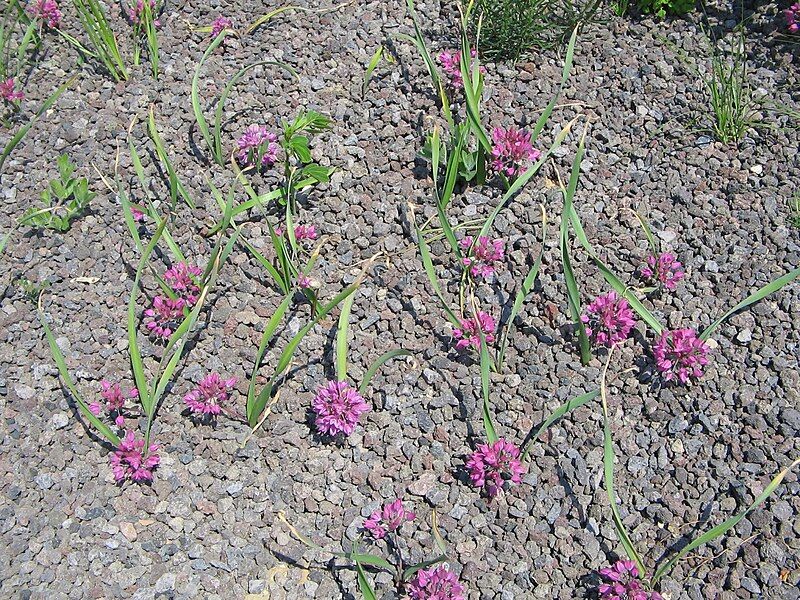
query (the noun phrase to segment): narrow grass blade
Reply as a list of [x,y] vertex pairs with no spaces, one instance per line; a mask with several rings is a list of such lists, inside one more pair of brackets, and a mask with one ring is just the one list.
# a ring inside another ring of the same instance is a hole
[[424,235],[417,225],[414,215],[413,208],[409,205],[411,220],[416,232],[419,250],[424,269],[433,288],[442,305],[449,320],[453,326],[460,327],[460,321],[453,311],[449,306],[444,298],[432,261],[430,254]]
[[790,470],[800,463],[800,459],[797,459],[775,476],[760,495],[746,508],[746,509],[703,534],[684,547],[672,558],[666,563],[658,568],[652,579],[653,585],[657,582],[673,568],[678,561],[698,547],[722,536],[735,526],[746,516],[765,501],[776,489]]
[[249,408],[255,400],[255,387],[257,375],[267,347],[290,305],[291,301],[291,296],[287,295],[270,318],[263,332],[256,356],[249,384],[247,397],[248,415],[251,412]]
[[453,118],[449,102],[443,81],[427,48],[423,34],[417,18],[414,0],[407,0],[407,10],[414,26],[415,36],[413,37],[402,34],[396,34],[397,37],[409,41],[416,46],[420,54],[432,80],[434,89],[438,92],[442,106],[444,115],[452,130],[455,126],[455,122]]
[[136,312],[139,305],[138,302],[139,286],[143,272],[167,224],[166,216],[161,222],[145,250],[142,254],[138,265],[128,305],[127,320],[129,351],[135,383],[139,393],[139,399],[146,414],[150,414],[151,405],[147,378],[145,374],[138,341],[138,333]]
[[582,310],[580,300],[580,294],[577,282],[571,262],[569,251],[569,231],[566,216],[562,216],[562,220],[560,240],[560,249],[562,264],[567,292],[568,307],[571,320],[575,324],[577,331],[582,364],[587,365],[592,357],[590,345],[588,337],[581,319]]
[[545,421],[534,431],[529,434],[528,440],[522,453],[522,460],[528,459],[533,444],[539,437],[546,430],[554,423],[568,413],[584,405],[594,399],[600,394],[599,390],[595,390],[571,399],[557,407]]
[[419,570],[426,569],[446,561],[448,557],[444,555],[441,555],[436,558],[421,562],[411,566],[405,569],[402,574],[402,581],[406,582],[410,580]]
[[320,308],[314,319],[301,329],[292,339],[283,350],[273,374],[268,383],[261,391],[251,406],[248,406],[248,421],[253,428],[258,423],[258,418],[263,411],[273,391],[274,386],[280,376],[289,365],[298,345],[309,331],[322,319],[360,286],[361,280],[359,279],[341,292],[328,304]]
[[572,33],[567,48],[564,65],[562,71],[562,76],[559,88],[556,93],[538,119],[531,136],[532,142],[536,141],[549,119],[562,94],[570,73],[572,67],[575,47],[576,45],[578,28],[576,27]]
[[392,572],[395,570],[393,565],[383,558],[377,555],[353,552],[349,555],[353,561],[362,564],[378,567]]
[[246,28],[246,33],[250,34],[258,28],[266,23],[274,17],[286,11],[295,10],[310,12],[312,11],[303,7],[292,5],[285,6],[275,9],[257,19]]
[[542,235],[541,246],[539,254],[517,292],[511,311],[505,325],[498,352],[497,367],[501,370],[503,364],[505,352],[508,342],[508,338],[515,319],[519,313],[524,302],[534,285],[540,269],[545,249],[547,229],[547,216],[545,206],[540,204],[540,209],[542,213]]
[[394,349],[383,354],[371,364],[364,376],[361,383],[358,388],[359,393],[363,394],[366,390],[370,382],[380,368],[382,366],[391,359],[402,356],[410,356],[413,354],[409,351],[404,349]]
[[606,377],[609,364],[615,347],[611,347],[601,377],[600,392],[603,415],[604,429],[604,481],[607,495],[612,513],[612,519],[620,541],[629,558],[635,562],[641,574],[646,573],[642,560],[635,548],[625,527],[617,505],[616,495],[614,489],[614,462],[615,458],[606,398]]
[[[214,149],[213,139],[209,128],[200,104],[199,83],[200,74],[203,66],[208,58],[230,32],[227,28],[214,38],[204,53],[195,70],[191,86],[191,101],[194,114],[199,130],[209,150],[213,153]],[[219,166],[224,166],[224,162],[218,162]]]
[[41,304],[37,311],[40,322],[44,330],[52,354],[55,361],[62,380],[70,391],[78,406],[82,414],[109,442],[115,446],[119,446],[120,440],[108,426],[101,421],[90,411],[88,406],[79,393],[70,375],[63,355],[50,328],[47,323],[46,318],[41,309]]
[[79,74],[70,78],[50,95],[42,104],[28,123],[22,126],[17,132],[6,144],[0,157],[0,173],[2,173],[3,166],[8,157],[27,134],[43,114],[52,107],[63,92],[67,89],[79,78]]
[[632,210],[632,212],[638,221],[644,233],[650,247],[651,251],[654,255],[658,255],[658,245],[653,234],[651,229],[648,223],[644,217],[636,210]]
[[156,148],[156,152],[167,172],[169,180],[171,199],[174,205],[179,194],[191,209],[196,210],[195,205],[179,178],[170,160],[157,129],[155,119],[154,111],[152,108],[149,113],[148,122],[148,133]]
[[493,443],[499,439],[494,425],[490,403],[490,365],[491,361],[488,350],[484,333],[479,326],[476,328],[480,336],[480,363],[481,377],[482,399],[482,410],[484,427],[488,442]]
[[370,62],[369,62],[365,71],[364,80],[362,86],[362,98],[366,96],[367,90],[372,77],[373,72],[379,63],[382,57],[384,49],[384,45],[379,45],[377,49],[371,58]]
[[363,600],[377,600],[376,594],[368,580],[365,572],[360,562],[357,561],[356,564],[358,584],[363,598]]
[[343,301],[338,323],[336,343],[336,376],[338,381],[346,381],[347,377],[348,329],[349,331],[349,320],[352,307],[356,294],[354,293],[349,296]]
[[780,289],[800,276],[800,267],[762,287],[732,308],[727,311],[704,330],[700,335],[700,339],[707,340],[719,326],[720,326],[731,316],[737,312],[746,308]]

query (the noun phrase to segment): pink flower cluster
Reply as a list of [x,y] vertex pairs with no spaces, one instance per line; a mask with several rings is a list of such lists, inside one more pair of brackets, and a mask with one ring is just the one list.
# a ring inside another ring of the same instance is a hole
[[505,242],[500,239],[491,240],[486,236],[479,236],[473,246],[474,238],[471,236],[466,236],[458,243],[465,252],[471,251],[470,255],[463,258],[463,262],[464,266],[469,267],[470,272],[473,277],[481,277],[488,280],[495,272],[495,264],[504,259],[504,254]]
[[685,274],[683,270],[682,265],[672,253],[664,252],[657,256],[651,255],[647,257],[645,266],[641,267],[640,272],[643,278],[652,284],[658,284],[662,285],[669,290],[675,290],[679,281],[684,278]]
[[511,481],[514,485],[522,482],[521,476],[528,468],[520,462],[520,449],[512,443],[500,437],[496,442],[481,445],[472,454],[465,465],[470,470],[470,478],[474,486],[481,488],[487,487],[487,492],[490,498],[495,497],[502,488],[504,481]]
[[277,136],[268,130],[266,126],[258,125],[253,124],[249,126],[237,141],[238,151],[237,157],[241,165],[255,167],[264,166],[268,167],[272,165],[276,162],[278,149]]
[[294,229],[294,235],[295,239],[299,242],[309,240],[307,241],[312,241],[317,239],[318,235],[314,225],[297,225]]
[[407,584],[406,590],[411,600],[465,600],[464,587],[458,580],[457,576],[443,565],[437,567],[419,570]]
[[152,307],[144,311],[145,318],[145,327],[156,336],[165,339],[170,337],[184,317],[184,310],[188,305],[187,301],[180,297],[174,299],[167,296],[163,296],[159,295],[154,298]]
[[684,385],[692,379],[696,379],[702,376],[704,366],[708,364],[708,355],[710,348],[704,341],[700,339],[695,331],[687,328],[678,330],[664,331],[654,345],[653,350],[657,368],[662,374],[666,381],[678,381]]
[[15,91],[15,81],[13,78],[9,78],[3,81],[0,81],[0,99],[4,100],[5,102],[14,103],[25,98],[23,91]]
[[225,403],[228,399],[231,391],[234,387],[236,382],[235,378],[223,380],[219,374],[215,373],[210,373],[201,380],[196,388],[185,395],[184,402],[192,413],[203,416],[218,415],[221,411],[221,404]]
[[202,269],[195,266],[190,266],[180,261],[164,272],[164,279],[176,294],[177,298],[170,298],[169,296],[159,295],[154,298],[152,306],[144,312],[146,328],[157,337],[164,338],[169,338],[183,319],[185,309],[191,307],[197,302],[200,289],[194,280],[202,275]]
[[164,272],[164,279],[169,286],[176,292],[178,296],[186,301],[187,305],[194,305],[197,301],[200,290],[199,286],[195,283],[195,279],[202,275],[202,271],[199,267],[187,265],[185,262],[179,262]]
[[645,590],[639,578],[639,572],[634,562],[629,560],[620,560],[610,567],[600,569],[599,573],[607,581],[598,587],[600,600],[664,600],[659,593]]
[[496,172],[501,173],[509,177],[515,177],[523,173],[523,166],[526,161],[535,161],[541,157],[541,152],[533,147],[531,143],[531,134],[523,130],[519,130],[513,127],[506,129],[495,127],[492,131],[493,146],[492,151],[492,167]]
[[457,340],[455,347],[460,350],[470,347],[480,350],[481,344],[480,336],[479,332],[482,332],[487,344],[493,343],[495,338],[494,333],[496,325],[495,321],[491,315],[483,311],[479,311],[476,318],[461,320],[461,327],[453,330],[453,337]]
[[89,405],[89,409],[95,416],[99,416],[103,410],[112,413],[116,412],[115,424],[119,427],[124,427],[124,419],[120,413],[128,399],[138,398],[138,389],[132,388],[124,393],[119,383],[112,383],[106,380],[102,380],[100,396],[105,400],[104,406],[99,402],[95,401]]
[[349,435],[353,433],[361,415],[369,410],[369,407],[361,395],[347,383],[343,381],[331,381],[319,388],[316,396],[312,402],[312,408],[316,415],[315,423],[317,428],[321,433],[332,436],[339,434]]
[[383,506],[381,510],[375,510],[365,522],[364,526],[376,540],[383,539],[388,533],[396,531],[404,522],[415,520],[416,514],[403,508],[403,502],[399,498]]
[[212,22],[211,29],[211,37],[215,38],[224,30],[232,28],[232,21],[228,18],[223,16],[219,16]]
[[59,27],[62,18],[62,14],[55,0],[37,0],[30,4],[30,13],[33,18],[42,20],[49,28],[54,29]]
[[[455,89],[463,88],[463,77],[461,71],[461,51],[457,51],[453,53],[442,51],[437,57],[445,74],[449,79],[450,86]],[[470,53],[472,58],[478,57],[475,49],[472,49]],[[480,73],[485,74],[485,69],[480,66]]]
[[109,459],[112,467],[112,471],[117,482],[128,480],[136,482],[152,481],[152,472],[161,460],[157,452],[158,446],[153,444],[145,451],[145,439],[136,439],[133,431],[129,430],[121,441],[117,449],[111,454]]
[[[144,0],[137,0],[135,4],[129,8],[129,20],[135,25],[141,25],[143,21],[145,9]],[[155,0],[150,0],[149,5],[151,10],[151,14],[154,14],[156,9],[156,4]],[[153,22],[156,27],[160,26],[160,20],[154,20]]]
[[587,335],[596,343],[608,347],[627,339],[635,323],[634,314],[627,300],[612,291],[607,294],[599,296],[586,308],[586,314],[581,316],[581,322],[585,324]]
[[796,33],[800,32],[800,2],[796,2],[787,9],[784,10],[784,14],[787,22],[787,28],[790,33]]

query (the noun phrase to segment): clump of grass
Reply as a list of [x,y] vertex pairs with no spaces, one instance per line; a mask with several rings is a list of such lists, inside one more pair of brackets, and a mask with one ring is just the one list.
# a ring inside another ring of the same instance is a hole
[[792,226],[796,228],[800,228],[800,191],[793,196],[793,197],[789,199],[789,211],[790,209],[789,221]]
[[117,81],[127,80],[128,74],[118,48],[115,36],[107,20],[103,9],[97,0],[72,0],[73,5],[95,51],[92,55],[99,60],[111,76]]
[[714,118],[713,127],[714,135],[724,143],[741,140],[749,128],[757,124],[758,118],[755,102],[750,85],[743,29],[740,29],[737,42],[730,52],[723,52],[711,37],[709,41],[711,50],[711,72],[704,80]]
[[481,37],[479,41],[479,52],[486,58],[515,61],[532,50],[551,47],[565,41],[577,25],[591,21],[600,5],[600,0],[477,0],[474,12],[476,26],[478,17],[482,19]]

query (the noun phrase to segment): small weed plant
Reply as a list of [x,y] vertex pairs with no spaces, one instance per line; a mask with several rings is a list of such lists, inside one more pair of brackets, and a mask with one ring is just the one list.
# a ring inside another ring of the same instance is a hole
[[67,154],[62,154],[58,160],[59,177],[51,181],[42,194],[43,208],[29,208],[21,219],[21,224],[41,229],[45,228],[63,232],[69,229],[73,220],[85,211],[96,194],[89,190],[88,181],[85,177],[79,178],[73,177],[75,166],[71,163]]

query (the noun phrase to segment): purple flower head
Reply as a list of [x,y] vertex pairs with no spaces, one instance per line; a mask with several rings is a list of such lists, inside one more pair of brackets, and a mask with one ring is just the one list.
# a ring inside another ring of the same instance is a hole
[[241,137],[237,141],[238,150],[237,157],[240,163],[245,166],[257,167],[264,166],[268,167],[276,163],[278,150],[277,137],[274,133],[268,131],[267,127],[254,124],[249,126]]
[[12,77],[3,81],[0,81],[0,99],[9,103],[15,103],[20,100],[24,99],[25,95],[22,91],[15,91],[15,81]]
[[89,407],[90,411],[97,417],[104,409],[110,413],[116,411],[120,411],[124,406],[127,399],[138,397],[138,390],[134,388],[129,389],[127,393],[124,393],[119,383],[112,383],[106,380],[102,380],[100,384],[101,388],[100,396],[105,400],[105,407],[98,402],[93,402]]
[[479,236],[473,247],[474,238],[471,236],[466,236],[459,243],[462,249],[468,253],[472,247],[471,253],[462,259],[464,266],[469,267],[470,272],[473,277],[488,279],[494,274],[496,264],[504,259],[505,242],[500,239],[491,240],[486,236]]
[[790,33],[796,33],[800,32],[800,2],[796,2],[783,12],[786,18],[787,28]]
[[312,287],[313,283],[312,279],[303,273],[299,273],[296,278],[298,286],[302,289],[307,289]]
[[495,338],[494,333],[496,325],[495,321],[491,315],[483,311],[479,311],[476,318],[461,320],[461,327],[453,330],[453,337],[457,340],[456,344],[456,348],[460,350],[465,348],[472,347],[479,351],[481,344],[479,331],[483,333],[487,344],[493,343]]
[[633,561],[627,560],[620,560],[610,567],[600,569],[599,573],[605,581],[599,587],[600,600],[663,600],[659,593],[646,591],[639,579],[640,575],[638,569]]
[[407,584],[406,590],[411,600],[465,600],[464,587],[453,572],[449,571],[446,566],[441,565],[433,568],[419,570]]
[[318,235],[314,225],[297,225],[294,229],[294,235],[297,242],[308,240],[311,241],[316,240]]
[[129,429],[121,441],[116,451],[111,454],[109,459],[112,467],[112,471],[117,482],[122,482],[126,480],[131,480],[135,482],[151,481],[154,468],[159,464],[160,459],[157,453],[158,446],[153,444],[145,451],[145,439],[135,439],[134,432]]
[[346,435],[352,434],[361,415],[369,410],[369,406],[358,392],[343,381],[331,381],[319,388],[316,396],[312,402],[312,408],[316,415],[315,423],[318,430],[323,433],[332,436],[342,433]]
[[608,347],[627,339],[635,323],[634,314],[627,300],[619,296],[612,290],[607,294],[599,296],[586,308],[586,314],[581,316],[581,322],[586,325],[586,334],[596,343]]
[[184,300],[188,306],[194,305],[197,300],[197,295],[200,291],[199,285],[198,287],[194,281],[202,275],[202,269],[195,266],[189,266],[183,262],[179,262],[164,272],[164,279],[169,286]]
[[211,29],[211,37],[215,38],[224,30],[232,28],[232,20],[224,16],[219,16],[212,22]]
[[697,379],[703,375],[703,367],[708,364],[709,346],[697,336],[697,332],[689,328],[669,331],[664,331],[654,345],[653,350],[657,368],[662,374],[666,381],[678,381],[684,385],[693,379]]
[[533,147],[531,143],[531,134],[523,130],[518,130],[513,127],[506,129],[495,127],[492,131],[493,146],[492,151],[492,166],[495,171],[510,177],[516,177],[522,173],[524,163],[528,161],[533,162],[540,158],[541,152]]
[[[461,51],[456,51],[452,53],[443,50],[437,57],[442,66],[442,70],[449,79],[449,85],[454,89],[458,89],[463,88],[463,79],[461,71]],[[470,53],[472,58],[478,57],[475,49],[472,49]],[[480,66],[480,73],[485,75],[485,69]]]
[[164,296],[159,296],[154,297],[152,307],[144,311],[145,318],[145,327],[157,337],[168,338],[183,319],[184,315],[184,308],[188,305],[185,299],[179,297],[174,299]]
[[137,208],[135,207],[131,207],[131,212],[133,220],[137,223],[142,223],[145,219],[145,213]]
[[197,387],[185,395],[184,401],[192,413],[205,416],[210,415],[218,415],[221,410],[221,404],[225,403],[228,399],[230,392],[234,387],[236,382],[235,378],[223,380],[219,374],[215,373],[210,373],[201,380]]
[[672,253],[664,252],[657,256],[653,255],[648,256],[646,260],[646,265],[641,267],[640,272],[643,278],[648,282],[654,285],[658,284],[662,285],[669,290],[675,290],[679,281],[684,278],[685,274],[683,270],[682,265]]
[[40,19],[46,24],[48,28],[53,29],[58,28],[62,18],[62,14],[55,0],[37,0],[29,5],[31,16],[36,19]]
[[374,511],[369,518],[365,521],[364,526],[376,540],[383,539],[390,532],[394,532],[406,521],[413,521],[416,517],[415,513],[406,510],[403,506],[402,502],[399,498],[383,506],[381,510]]
[[500,437],[496,442],[481,445],[472,454],[466,464],[470,472],[470,478],[473,484],[479,488],[486,487],[490,498],[495,497],[502,488],[504,481],[510,481],[514,484],[521,484],[521,476],[528,468],[519,461],[520,449],[512,443]]

